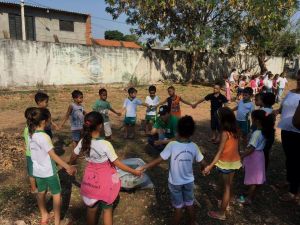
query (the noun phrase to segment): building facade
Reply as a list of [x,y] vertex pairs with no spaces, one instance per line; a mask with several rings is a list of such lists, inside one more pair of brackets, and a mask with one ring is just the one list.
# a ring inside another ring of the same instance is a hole
[[[25,14],[26,40],[46,42],[67,43],[71,43],[91,45],[91,19],[90,15],[76,12],[70,12],[57,9],[45,8],[33,5],[24,5]],[[11,39],[22,40],[21,8],[20,4],[12,2],[4,1],[0,1],[0,39]]]

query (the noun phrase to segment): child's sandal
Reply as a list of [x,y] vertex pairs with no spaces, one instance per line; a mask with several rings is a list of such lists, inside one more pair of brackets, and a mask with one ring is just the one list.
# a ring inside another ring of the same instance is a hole
[[219,219],[217,220],[225,221],[226,220],[226,216],[224,214],[223,216],[218,214],[218,212],[214,211],[209,211],[208,214],[208,216],[214,219]]

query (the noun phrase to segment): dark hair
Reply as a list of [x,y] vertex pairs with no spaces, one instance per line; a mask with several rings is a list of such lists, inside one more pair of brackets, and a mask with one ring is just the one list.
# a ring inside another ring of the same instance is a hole
[[86,154],[88,157],[90,154],[91,144],[92,138],[91,133],[96,130],[99,125],[102,124],[103,124],[103,119],[102,115],[98,112],[93,111],[85,115],[84,120],[82,135],[82,152]]
[[41,93],[40,91],[36,93],[35,96],[35,100],[36,104],[37,104],[46,100],[49,100],[49,97],[46,93],[42,92]]
[[36,129],[36,127],[40,125],[41,121],[46,120],[46,121],[50,119],[51,117],[50,111],[48,109],[44,108],[28,108],[25,112],[26,115],[26,111],[28,112],[27,117],[27,124],[29,131],[30,135],[32,135]]
[[235,72],[236,70],[234,67],[231,71],[231,72]]
[[150,85],[152,86],[149,86],[148,91],[151,92],[156,92],[156,87],[154,85]]
[[262,100],[264,93],[260,92],[261,93],[257,93],[255,96],[255,99],[260,98],[262,99],[260,100]]
[[128,90],[128,94],[137,93],[137,91],[134,87],[130,87]]
[[243,91],[243,93],[248,94],[251,96],[253,95],[253,89],[250,87],[246,87]]
[[261,123],[262,128],[262,132],[263,136],[267,139],[271,137],[274,134],[275,130],[274,128],[275,124],[275,116],[272,114],[267,115],[267,113],[263,110],[254,110],[251,115],[252,117],[252,119],[257,120]]
[[36,109],[36,107],[29,107],[25,110],[24,115],[24,117],[27,119],[28,118],[32,111]]
[[226,131],[232,134],[234,138],[238,138],[238,132],[236,118],[234,113],[230,108],[226,107],[221,107],[223,108],[219,108],[217,112],[220,125],[222,131]]
[[83,94],[80,90],[74,90],[72,93],[72,97],[73,99],[77,98],[84,95]]
[[251,78],[251,80],[253,80],[257,78],[257,75],[252,75]]
[[221,89],[222,85],[221,82],[216,82],[215,81],[214,86],[219,86]]
[[276,96],[272,93],[266,93],[262,94],[262,101],[264,105],[264,106],[271,107],[274,105],[276,100]]
[[175,87],[173,86],[171,86],[167,88],[169,89],[167,90],[171,89],[175,91]]
[[177,131],[180,137],[187,138],[191,137],[194,133],[195,129],[195,123],[192,117],[190,116],[185,116],[179,119],[177,129],[178,127],[178,131]]
[[99,95],[102,95],[105,91],[107,94],[107,90],[105,88],[101,88],[99,91]]

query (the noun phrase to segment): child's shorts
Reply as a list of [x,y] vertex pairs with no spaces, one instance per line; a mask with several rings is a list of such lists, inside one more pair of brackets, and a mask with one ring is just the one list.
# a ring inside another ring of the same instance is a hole
[[220,173],[225,174],[235,173],[237,170],[235,169],[224,169],[217,167],[216,168]]
[[146,115],[145,119],[147,123],[148,121],[148,123],[151,122],[154,124],[156,120],[156,116],[154,115]]
[[194,203],[194,182],[192,182],[187,184],[181,185],[174,185],[170,183],[168,184],[170,192],[171,198],[171,200],[173,207],[179,209],[184,207],[185,206],[192,206]]
[[106,137],[108,137],[112,135],[112,131],[110,122],[105,122],[104,125],[104,132]]
[[247,121],[237,121],[239,129],[240,129],[241,133],[245,136],[247,136],[249,134],[250,130],[250,122],[249,120]]
[[60,181],[58,175],[59,174],[56,174],[50,177],[44,178],[42,178],[36,177],[36,181],[38,189],[38,192],[43,192],[48,190],[49,189],[52,195],[58,194],[61,193],[61,188]]
[[72,141],[79,142],[81,137],[81,130],[72,130]]
[[124,122],[125,125],[132,125],[132,126],[136,124],[136,117],[125,117]]
[[26,156],[27,166],[27,171],[29,176],[32,177],[33,177],[33,164],[32,160],[30,156]]
[[100,200],[92,199],[88,198],[84,196],[82,196],[84,203],[90,208],[100,207],[102,209],[106,209],[113,208],[113,204],[108,204],[105,202]]

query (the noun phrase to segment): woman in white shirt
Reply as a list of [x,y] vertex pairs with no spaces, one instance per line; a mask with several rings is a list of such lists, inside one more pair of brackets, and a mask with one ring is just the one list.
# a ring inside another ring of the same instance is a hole
[[281,113],[281,119],[278,126],[281,130],[282,145],[286,158],[286,166],[287,180],[289,184],[289,193],[282,198],[283,201],[299,201],[300,195],[299,197],[300,179],[300,162],[299,164],[300,154],[299,142],[300,138],[300,130],[293,126],[293,117],[295,113],[300,100],[300,69],[297,74],[297,84],[296,89],[289,91],[287,95],[284,99],[278,112]]

